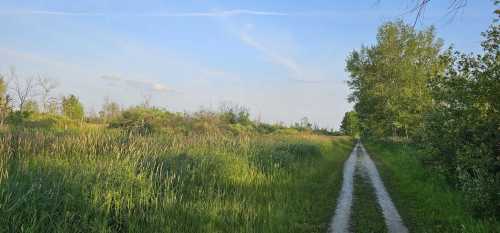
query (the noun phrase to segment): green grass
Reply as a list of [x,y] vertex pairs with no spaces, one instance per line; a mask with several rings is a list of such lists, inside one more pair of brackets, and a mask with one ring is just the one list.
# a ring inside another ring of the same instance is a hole
[[363,233],[370,233],[377,232],[377,233],[388,232],[387,231],[381,209],[377,202],[376,196],[372,185],[366,173],[358,167],[355,173],[354,182],[352,214],[351,219],[352,219],[350,232]]
[[348,138],[338,138],[311,136],[256,135],[252,136],[239,136],[220,134],[158,134],[147,136],[132,135],[116,130],[94,129],[90,130],[63,132],[40,130],[28,130],[0,133],[0,232],[326,232],[328,221],[335,207],[335,200],[341,181],[343,163],[352,148],[352,141]]
[[480,219],[473,217],[471,213],[466,209],[464,196],[461,193],[451,188],[442,176],[440,176],[437,172],[423,166],[419,159],[425,156],[422,152],[417,150],[411,146],[401,144],[377,143],[366,143],[367,150],[374,159],[389,192],[402,216],[404,222],[408,227],[410,232],[465,232],[469,233],[482,232],[500,232],[500,224],[494,219]]

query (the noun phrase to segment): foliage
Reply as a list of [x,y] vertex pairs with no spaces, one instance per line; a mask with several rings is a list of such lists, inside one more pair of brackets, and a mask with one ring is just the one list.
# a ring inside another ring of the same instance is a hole
[[436,39],[432,28],[417,32],[411,27],[400,22],[384,24],[379,30],[376,45],[352,52],[347,60],[347,69],[351,76],[349,84],[353,92],[349,99],[354,102],[364,136],[375,136],[382,139],[392,135],[392,139],[399,139],[404,136],[407,142],[416,142],[434,156],[432,164],[442,172],[449,181],[465,193],[468,206],[484,217],[493,216],[500,216],[500,90],[499,48],[500,40],[500,27],[496,19],[484,34],[485,39],[481,44],[484,50],[483,54],[477,55],[454,52],[451,48],[441,53],[441,41]]
[[419,31],[401,21],[385,23],[379,28],[376,45],[369,47],[363,47],[358,51],[352,51],[347,60],[347,70],[350,74],[350,79],[348,83],[353,92],[349,99],[355,103],[355,109],[358,114],[364,133],[368,135],[383,137],[391,136],[414,136],[422,126],[423,120],[423,115],[428,109],[432,103],[429,92],[426,86],[430,78],[443,71],[446,60],[440,52],[442,44],[441,40],[436,39],[434,27]]
[[0,77],[0,125],[1,127],[4,123],[10,111],[9,100],[7,93],[7,86],[3,77],[1,75]]
[[34,113],[38,113],[40,110],[39,106],[37,102],[33,100],[30,100],[26,101],[23,107],[23,111]]
[[28,111],[22,111],[18,110],[10,113],[7,118],[7,123],[16,127],[23,126],[24,124],[31,115],[33,113]]
[[313,130],[313,125],[307,117],[303,117],[300,121],[293,124],[292,128],[294,128],[300,131],[309,131]]
[[152,133],[156,131],[165,126],[169,118],[172,114],[166,111],[162,111],[161,109],[153,108],[149,108],[138,106],[137,107],[133,107],[122,112],[120,116],[116,118],[110,123],[110,127],[117,128],[122,128],[128,131],[143,134]]
[[359,118],[357,112],[353,111],[349,111],[351,112],[346,112],[343,119],[341,123],[340,129],[344,134],[356,137],[358,137],[360,133],[360,127]]
[[99,113],[99,117],[105,122],[109,122],[114,120],[120,117],[121,111],[121,109],[118,103],[111,101],[108,99],[107,98],[101,110]]
[[76,120],[83,120],[84,115],[84,111],[83,106],[75,95],[70,95],[66,97],[63,97],[62,102],[62,111],[65,116],[71,119]]
[[29,128],[50,129],[59,130],[71,128],[80,128],[80,122],[76,120],[73,120],[61,115],[56,114],[40,113],[33,112],[27,111],[15,111],[8,115],[7,122],[8,124],[14,127],[21,128]]
[[465,193],[459,191],[449,184],[441,172],[430,167],[433,162],[427,150],[421,150],[417,146],[399,143],[387,142],[365,142],[365,146],[376,163],[388,191],[410,232],[434,233],[451,232],[468,232],[481,233],[500,232],[500,222],[493,217],[485,218],[476,218],[467,206],[469,200]]
[[500,129],[500,60],[499,56],[500,32],[500,25],[494,23],[486,33],[484,33],[485,39],[482,43],[484,54],[478,55],[470,55],[455,53],[445,74],[437,77],[429,84],[435,104],[426,118],[425,136],[421,142],[430,147],[437,153],[436,159],[440,161],[450,179],[465,191],[469,197],[469,204],[476,209],[479,214],[490,215],[496,213],[500,215],[500,159],[499,155]]
[[252,123],[250,119],[250,115],[248,109],[242,106],[234,104],[229,104],[229,103],[222,106],[221,107],[221,113],[222,119],[223,119],[230,124],[234,124],[249,125]]

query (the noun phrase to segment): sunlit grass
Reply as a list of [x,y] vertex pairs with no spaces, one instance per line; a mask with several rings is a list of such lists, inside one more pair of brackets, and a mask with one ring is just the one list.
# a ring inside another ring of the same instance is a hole
[[386,143],[366,143],[367,149],[374,159],[385,182],[389,192],[402,216],[403,220],[411,232],[500,232],[500,226],[495,219],[480,219],[473,216],[471,211],[466,208],[466,204],[464,196],[458,191],[452,188],[442,175],[430,169],[426,169],[419,159],[426,156],[423,152],[416,149],[410,145]]
[[351,139],[313,136],[296,136],[270,135],[239,136],[219,134],[170,135],[160,134],[146,136],[130,135],[121,131],[94,129],[70,132],[27,130],[1,133],[0,141],[0,232],[324,232],[333,209],[341,178],[342,163],[352,147]]

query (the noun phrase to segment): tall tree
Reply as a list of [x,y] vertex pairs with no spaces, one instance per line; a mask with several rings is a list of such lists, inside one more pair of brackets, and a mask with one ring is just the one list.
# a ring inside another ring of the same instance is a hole
[[83,106],[75,95],[70,95],[66,97],[63,97],[62,102],[62,110],[64,115],[71,119],[78,120],[83,120],[84,115],[84,111]]
[[377,36],[377,43],[369,47],[364,46],[358,51],[353,51],[348,57],[346,70],[351,74],[348,83],[353,92],[349,98],[350,102],[355,102],[355,108],[366,133],[375,136],[410,136],[416,133],[422,126],[424,112],[428,109],[432,101],[427,87],[428,79],[443,71],[447,60],[441,53],[442,41],[435,36],[435,31],[433,27],[420,31],[415,30],[412,26],[406,24],[401,21],[385,23],[379,29]]

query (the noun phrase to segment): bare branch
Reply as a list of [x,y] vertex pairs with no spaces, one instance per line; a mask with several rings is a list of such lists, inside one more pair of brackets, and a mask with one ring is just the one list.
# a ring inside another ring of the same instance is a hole
[[14,97],[17,101],[18,109],[22,111],[26,102],[30,100],[39,93],[36,92],[36,83],[34,77],[25,78],[21,78],[16,74],[15,68],[11,67],[9,75],[9,82],[13,83],[9,87]]
[[[410,11],[409,13],[415,13],[416,11],[416,16],[413,25],[413,27],[415,27],[417,22],[424,17],[424,14],[427,7],[431,1],[432,0],[413,0],[414,2],[414,6]],[[449,0],[449,5],[447,14],[451,14],[455,15],[458,11],[467,5],[467,0]]]
[[49,112],[50,110],[49,104],[50,106],[51,104],[51,97],[50,95],[53,90],[58,86],[57,82],[51,79],[38,75],[37,84],[37,86],[39,86],[41,93],[41,99],[44,113],[45,112]]

